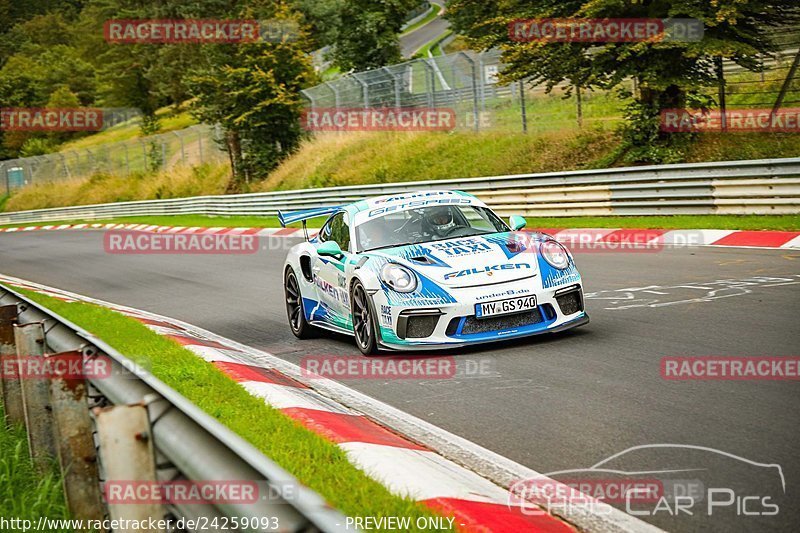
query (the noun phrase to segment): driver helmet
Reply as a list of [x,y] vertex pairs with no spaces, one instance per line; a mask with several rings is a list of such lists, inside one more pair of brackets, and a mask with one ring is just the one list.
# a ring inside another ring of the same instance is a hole
[[425,219],[432,229],[440,234],[455,226],[455,221],[451,207],[447,206],[436,207],[426,210]]

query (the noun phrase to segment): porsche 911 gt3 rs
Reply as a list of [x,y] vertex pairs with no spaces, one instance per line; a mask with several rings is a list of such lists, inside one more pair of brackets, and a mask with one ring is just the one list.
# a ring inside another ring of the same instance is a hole
[[362,354],[375,354],[379,349],[404,350],[445,348],[558,331],[586,324],[581,277],[568,250],[548,234],[522,231],[527,222],[520,216],[511,216],[507,225],[478,198],[460,191],[423,191],[368,199],[343,206],[278,213],[282,225],[328,216],[317,236],[291,248],[284,267],[284,288],[289,324],[294,335],[303,339],[322,329],[353,335]]

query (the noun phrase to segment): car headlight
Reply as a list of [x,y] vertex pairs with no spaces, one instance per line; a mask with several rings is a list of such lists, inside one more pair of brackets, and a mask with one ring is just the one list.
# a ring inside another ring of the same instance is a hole
[[546,240],[540,244],[540,251],[543,258],[554,268],[562,270],[568,268],[570,261],[570,257],[569,253],[563,245],[554,240]]
[[417,286],[417,279],[413,272],[409,269],[401,265],[394,263],[386,263],[381,271],[381,280],[389,287],[397,292],[406,293],[414,291]]

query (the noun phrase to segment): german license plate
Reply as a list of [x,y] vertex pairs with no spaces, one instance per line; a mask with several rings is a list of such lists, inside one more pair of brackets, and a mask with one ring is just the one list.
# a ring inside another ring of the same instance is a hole
[[525,296],[476,304],[475,309],[476,318],[485,318],[493,316],[503,315],[517,313],[532,310],[536,308],[536,297],[532,295],[530,296]]

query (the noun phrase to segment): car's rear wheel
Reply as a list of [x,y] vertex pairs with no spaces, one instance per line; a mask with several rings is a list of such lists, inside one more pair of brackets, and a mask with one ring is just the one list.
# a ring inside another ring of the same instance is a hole
[[306,320],[303,308],[302,296],[297,278],[293,270],[290,267],[286,272],[284,284],[287,314],[291,331],[298,338],[303,339],[312,337],[314,332],[314,327],[310,324]]
[[378,348],[376,328],[376,324],[369,301],[369,296],[361,283],[357,281],[352,285],[351,296],[351,307],[356,344],[361,352],[366,355],[373,355],[377,353]]

